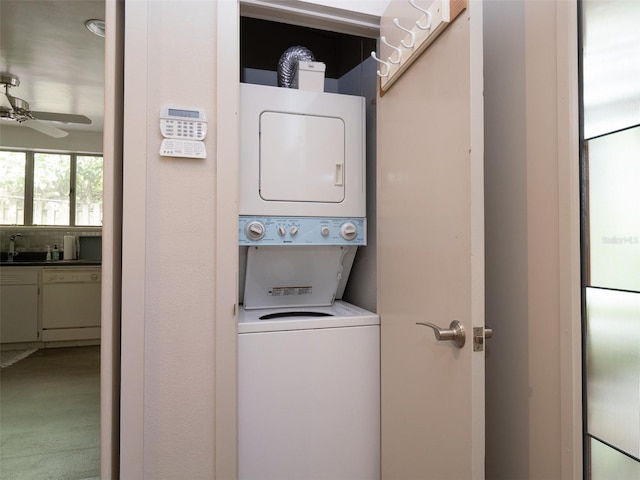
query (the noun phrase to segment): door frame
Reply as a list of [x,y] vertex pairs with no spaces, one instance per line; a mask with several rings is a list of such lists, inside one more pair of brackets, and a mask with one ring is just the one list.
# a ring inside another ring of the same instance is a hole
[[[239,159],[239,62],[240,58],[239,41],[239,25],[241,10],[248,9],[255,15],[257,11],[262,19],[299,20],[294,24],[301,24],[300,20],[304,18],[304,26],[325,29],[331,28],[338,32],[370,37],[379,27],[373,16],[304,4],[297,8],[289,4],[248,0],[218,1],[217,36],[217,98],[216,127],[217,143],[216,244],[216,302],[215,369],[215,479],[235,479],[238,473],[237,386],[237,333],[236,322],[238,270],[237,247],[238,190],[239,162],[225,162],[221,159]],[[227,307],[229,298],[234,298],[236,302],[232,313]]]
[[104,163],[103,179],[104,195],[103,199],[102,264],[100,376],[100,478],[119,478],[120,418],[120,370],[121,352],[120,348],[122,264],[122,205],[123,197],[122,182],[124,99],[124,0],[105,2],[105,21],[107,28],[105,39],[105,67],[103,151]]
[[216,139],[216,235],[215,274],[215,343],[214,347],[215,363],[215,422],[214,431],[215,479],[236,479],[238,474],[237,365],[238,243],[237,236],[240,144],[239,139],[239,110],[240,98],[239,75],[240,56],[239,43],[239,5],[237,1],[218,1],[216,42],[217,108]]
[[557,154],[558,161],[559,227],[559,308],[560,360],[561,478],[583,479],[582,400],[582,362],[581,265],[580,251],[581,239],[580,217],[579,128],[578,49],[578,9],[577,0],[556,2],[557,89],[558,93],[557,110],[558,133]]
[[[579,215],[577,49],[577,0],[556,2],[558,121],[558,169],[560,218],[571,220],[560,222],[559,229],[560,323],[557,331],[561,336],[560,381],[561,478],[582,479],[582,440],[580,270],[579,245],[580,234]],[[216,336],[214,340],[216,371],[215,452],[216,478],[237,478],[236,380],[236,350],[235,313],[224,310],[219,301],[216,313]],[[125,410],[141,413],[143,383],[130,390],[136,395],[127,398],[120,397],[119,382],[120,348],[115,342],[108,346],[103,342],[101,375],[102,459],[102,478],[117,478],[119,460],[118,399]],[[114,255],[110,261],[107,254],[102,271],[109,270],[111,277],[103,277],[103,305],[112,305],[103,309],[103,334],[115,339],[119,333],[121,300],[118,293],[121,282],[118,230],[122,223],[116,207],[122,202],[121,173],[114,167],[112,180],[105,171],[105,207],[114,206],[109,231],[109,218],[105,210],[104,250]],[[239,1],[218,1],[218,55],[216,59],[218,98],[217,119],[237,118],[239,100],[237,75],[233,68],[239,60],[238,43],[228,41],[239,36],[238,22],[228,22],[230,18],[239,19]],[[107,36],[105,111],[117,122],[122,120],[122,92],[117,81],[110,84],[109,75],[114,79],[122,77],[118,56],[123,46],[114,37]],[[230,162],[219,162],[218,173],[231,176],[218,176],[217,197],[218,226],[235,224],[236,219],[232,184],[237,177]],[[215,257],[219,269],[215,272],[218,288],[237,277],[237,268],[229,258],[235,258],[236,245],[227,238],[220,238]],[[239,130],[235,122],[217,122],[217,159],[237,158]],[[122,131],[105,131],[105,158],[110,151],[116,159],[121,152],[118,147]],[[133,358],[128,358],[128,368],[142,373],[144,366],[144,350]],[[122,11],[124,0],[107,3],[107,23]],[[231,293],[216,289],[216,300],[228,301]],[[141,423],[133,429],[138,432],[136,442],[141,446],[143,432]],[[145,248],[144,231],[138,246]],[[361,16],[353,15],[354,26]]]
[[[561,221],[558,226],[560,297],[557,332],[561,337],[559,398],[560,404],[561,462],[560,466],[561,478],[582,479],[582,408],[580,266],[579,183],[577,52],[577,0],[555,2],[556,6],[557,100],[558,139],[557,144],[559,198],[558,211]],[[226,439],[228,449],[219,449],[216,441],[216,473],[231,472],[237,458],[237,431],[231,422],[216,423],[216,439]],[[363,35],[365,31],[349,30],[349,24],[355,29],[361,28],[362,16],[355,14],[333,19],[329,21],[310,4],[305,4],[304,8],[296,9],[293,15],[309,14],[309,18],[305,25],[326,28],[328,24],[335,25],[338,31]],[[216,340],[216,361],[218,366],[235,364],[235,333],[219,331]],[[216,420],[235,413],[236,394],[216,384],[217,405],[227,407],[216,409]],[[236,18],[240,15],[240,10],[253,4],[268,5],[271,10],[267,18],[273,20],[291,18],[292,12],[276,2],[257,2],[253,0],[239,0],[231,3],[240,5]],[[235,91],[237,78],[233,75],[219,78],[218,91]],[[238,153],[236,145],[230,142],[225,146],[218,147],[219,159]],[[237,38],[238,31],[230,32],[235,23],[219,33],[219,41],[230,38]],[[219,118],[231,118],[232,111],[218,111]],[[370,33],[373,26],[371,17],[367,17],[366,31]],[[226,98],[227,104],[237,104],[238,99]],[[230,367],[224,369],[223,375],[233,376]],[[227,45],[229,55],[238,45]],[[235,384],[236,378],[227,378],[228,385]],[[233,353],[225,346],[234,345]],[[220,252],[219,260],[224,258],[224,252]],[[222,475],[218,478],[237,478]]]

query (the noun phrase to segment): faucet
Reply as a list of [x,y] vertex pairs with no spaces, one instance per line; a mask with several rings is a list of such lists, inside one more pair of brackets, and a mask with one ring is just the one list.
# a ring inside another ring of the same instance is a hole
[[15,234],[10,236],[9,248],[7,261],[9,262],[13,262],[14,258],[19,252],[16,251],[16,247],[15,243],[17,237],[22,237],[21,233],[17,233]]

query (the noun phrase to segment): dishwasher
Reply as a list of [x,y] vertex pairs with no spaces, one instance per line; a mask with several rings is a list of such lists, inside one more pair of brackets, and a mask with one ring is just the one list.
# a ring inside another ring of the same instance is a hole
[[86,268],[43,268],[42,323],[43,332],[42,340],[46,342],[96,339],[100,339],[101,299],[101,268],[90,267]]

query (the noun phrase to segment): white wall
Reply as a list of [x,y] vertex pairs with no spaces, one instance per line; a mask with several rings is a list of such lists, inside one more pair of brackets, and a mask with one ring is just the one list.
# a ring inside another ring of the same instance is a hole
[[560,479],[580,478],[580,355],[578,185],[577,78],[575,68],[577,60],[575,2],[540,1],[536,2],[492,0],[485,2],[485,91],[486,321],[495,331],[487,346],[486,377],[486,433],[487,437],[486,478],[491,479]]
[[[127,2],[125,90],[124,216],[122,355],[123,397],[121,431],[122,478],[182,479],[227,478],[214,463],[214,452],[226,445],[230,472],[234,469],[233,377],[228,380],[229,389],[214,390],[219,381],[214,372],[221,364],[233,373],[235,366],[221,361],[235,358],[232,345],[226,345],[224,356],[214,348],[214,336],[233,337],[233,315],[220,316],[221,309],[233,310],[233,293],[224,296],[229,305],[216,305],[216,293],[237,283],[216,261],[217,240],[215,225],[221,211],[214,199],[225,179],[216,177],[216,169],[234,159],[216,155],[222,138],[215,139],[217,101],[225,92],[216,92],[216,54],[216,1],[177,2]],[[567,179],[559,175],[569,158],[559,154],[564,126],[558,109],[565,92],[559,91],[555,73],[567,62],[557,52],[558,2],[498,2],[486,2],[485,68],[487,175],[487,322],[496,331],[489,345],[487,364],[487,478],[580,478],[575,469],[569,474],[562,454],[573,413],[567,414],[566,364],[573,358],[566,348],[563,297],[568,289],[564,264],[566,249],[564,197]],[[159,157],[158,113],[162,103],[204,107],[209,118],[208,159],[195,161]]]
[[[216,158],[216,1],[185,0],[180,2],[126,2],[125,49],[125,92],[123,216],[122,367],[121,478],[152,479],[208,479],[214,477],[214,362],[216,215],[216,167],[218,161],[233,160]],[[208,154],[205,160],[161,157],[158,153],[161,139],[158,116],[163,104],[204,108],[209,122],[209,133],[205,142]]]
[[488,479],[529,479],[529,369],[527,231],[527,190],[525,48],[525,11],[523,2],[503,2],[491,1],[485,3],[484,13],[485,77],[485,152],[486,322],[494,331],[494,336],[487,344],[486,371],[486,473]]

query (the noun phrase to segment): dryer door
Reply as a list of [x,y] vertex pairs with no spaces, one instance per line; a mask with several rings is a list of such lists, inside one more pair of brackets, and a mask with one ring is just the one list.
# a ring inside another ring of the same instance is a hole
[[340,203],[345,199],[344,174],[345,148],[345,124],[341,118],[280,112],[264,111],[260,117],[260,195],[263,200],[271,201],[316,202]]

